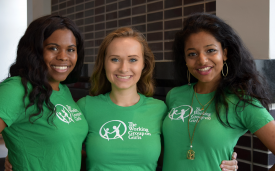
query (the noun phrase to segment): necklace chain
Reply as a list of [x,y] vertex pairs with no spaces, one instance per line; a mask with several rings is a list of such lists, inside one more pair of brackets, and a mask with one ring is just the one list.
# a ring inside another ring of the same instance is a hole
[[[190,110],[188,118],[188,130],[190,142],[190,150],[188,150],[187,155],[187,159],[194,160],[195,158],[195,153],[193,149],[192,151],[192,147],[194,146],[192,146],[195,130],[198,123],[202,117],[203,115],[206,111],[212,102],[214,97],[207,103],[208,105],[201,115],[197,122],[196,122],[193,132],[192,136],[191,138],[189,124],[191,122],[189,122],[191,114],[191,110]],[[196,91],[194,89],[194,93],[193,93],[191,106],[191,108],[193,104],[194,94],[196,94]],[[196,97],[199,103],[201,104],[198,99],[197,96],[197,94]],[[203,108],[205,106],[204,104]]]
[[201,104],[197,96],[197,95],[196,91],[194,91],[196,98],[200,105],[202,106],[201,110],[204,110],[204,108],[207,104],[211,103],[214,98],[214,96],[209,100],[211,101],[209,101],[204,105]]

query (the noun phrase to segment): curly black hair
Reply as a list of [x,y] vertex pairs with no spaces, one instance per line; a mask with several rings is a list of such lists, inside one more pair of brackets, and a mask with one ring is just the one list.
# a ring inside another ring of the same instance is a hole
[[[20,40],[17,49],[17,54],[16,61],[11,65],[9,73],[9,77],[17,76],[21,76],[21,81],[23,85],[25,90],[25,94],[23,100],[28,96],[30,103],[26,107],[25,111],[31,106],[36,105],[39,110],[35,113],[30,115],[29,120],[32,124],[38,119],[42,117],[43,113],[43,105],[46,105],[51,112],[48,117],[48,123],[50,123],[49,120],[55,113],[54,105],[50,102],[50,97],[52,93],[52,88],[49,83],[47,78],[48,70],[43,58],[43,42],[55,31],[59,29],[67,29],[71,30],[76,39],[77,47],[77,56],[78,56],[76,65],[72,72],[68,76],[62,83],[71,83],[76,82],[81,72],[82,67],[84,59],[84,54],[83,39],[81,34],[77,27],[72,20],[66,17],[59,16],[53,15],[48,15],[37,19],[32,22],[28,27],[26,31]],[[29,92],[27,85],[29,82],[32,86],[32,90]],[[31,119],[34,117],[36,119]]]
[[[269,95],[269,89],[264,78],[260,76],[252,56],[240,38],[232,28],[221,19],[214,15],[203,13],[196,13],[185,19],[183,23],[183,29],[176,33],[173,48],[173,56],[175,60],[174,64],[175,66],[175,78],[179,85],[183,85],[187,83],[187,69],[184,49],[186,40],[188,39],[191,34],[197,33],[203,31],[207,32],[214,36],[217,41],[220,42],[223,49],[227,49],[227,56],[228,74],[226,77],[222,77],[215,94],[215,103],[216,111],[219,121],[225,126],[231,127],[227,119],[226,123],[221,120],[220,113],[221,106],[225,106],[226,110],[226,116],[228,116],[228,103],[226,99],[226,93],[234,94],[240,99],[236,105],[244,108],[248,104],[252,104],[253,99],[257,98],[265,109],[269,110],[269,104],[271,103]],[[191,82],[198,82],[195,77],[191,76]],[[236,112],[237,114],[237,107]]]

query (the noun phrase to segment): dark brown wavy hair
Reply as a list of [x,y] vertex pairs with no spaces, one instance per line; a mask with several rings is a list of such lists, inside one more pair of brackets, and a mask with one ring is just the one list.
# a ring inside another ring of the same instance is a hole
[[[35,20],[29,25],[26,31],[20,40],[17,49],[17,54],[16,61],[12,64],[10,68],[9,77],[17,76],[21,76],[21,81],[23,85],[25,90],[25,94],[22,100],[28,97],[30,101],[30,103],[26,105],[26,110],[30,107],[34,105],[37,107],[38,111],[34,113],[29,116],[29,120],[32,124],[38,119],[42,117],[43,113],[43,108],[46,107],[52,112],[48,114],[48,124],[51,117],[55,116],[55,112],[54,105],[50,102],[50,97],[52,93],[52,88],[48,81],[48,69],[44,61],[43,54],[43,42],[55,31],[59,29],[68,29],[72,32],[76,39],[77,47],[77,61],[76,65],[74,69],[62,83],[71,83],[76,82],[80,75],[84,59],[84,54],[83,39],[80,32],[77,27],[72,20],[66,17],[59,16],[53,15],[46,15]],[[32,90],[28,90],[28,83],[32,84]]]
[[111,84],[108,80],[104,69],[104,64],[106,53],[107,48],[112,41],[116,38],[127,37],[133,38],[139,42],[142,45],[144,61],[144,68],[141,75],[140,79],[137,84],[137,91],[142,94],[146,96],[152,96],[154,92],[154,87],[153,72],[155,65],[154,60],[154,56],[147,43],[143,35],[139,32],[127,27],[123,27],[118,29],[107,35],[101,44],[99,48],[99,51],[96,59],[95,66],[93,73],[90,79],[91,85],[90,91],[89,92],[91,96],[95,96],[100,94],[104,94],[110,91],[111,91]]
[[[173,53],[175,61],[176,80],[182,85],[186,84],[187,80],[186,73],[187,69],[184,49],[186,42],[190,35],[204,31],[214,36],[217,41],[221,43],[222,49],[227,49],[227,53],[228,75],[222,78],[218,85],[214,98],[216,111],[218,119],[223,125],[231,127],[228,120],[228,102],[226,98],[226,94],[233,94],[237,96],[239,100],[236,105],[235,111],[238,115],[237,107],[242,107],[243,110],[248,104],[258,107],[263,107],[269,110],[269,104],[271,103],[269,89],[264,78],[259,73],[256,68],[256,66],[252,56],[235,31],[221,19],[214,15],[202,13],[198,13],[190,16],[184,20],[183,27],[175,36],[173,48]],[[222,121],[221,116],[220,118],[221,112],[220,110],[223,105],[226,110],[226,122]],[[261,106],[255,105],[252,101],[256,99],[263,105]],[[197,82],[197,79],[191,75],[191,82]]]

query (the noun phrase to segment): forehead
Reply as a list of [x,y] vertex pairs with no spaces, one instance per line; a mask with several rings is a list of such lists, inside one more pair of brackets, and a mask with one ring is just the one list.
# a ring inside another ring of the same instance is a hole
[[67,29],[57,29],[59,30],[55,30],[44,42],[45,43],[59,43],[57,42],[61,43],[76,44],[76,39],[74,35],[71,30]]
[[191,34],[186,40],[185,43],[185,48],[186,48],[190,46],[197,47],[195,46],[200,46],[205,45],[203,46],[210,44],[220,45],[220,41],[219,43],[217,40],[211,33],[203,31],[199,31],[201,32]]
[[126,53],[124,52],[131,53],[142,53],[143,50],[142,47],[141,43],[134,38],[130,37],[121,37],[117,38],[114,38],[109,45],[108,45],[106,50],[107,54],[116,53]]

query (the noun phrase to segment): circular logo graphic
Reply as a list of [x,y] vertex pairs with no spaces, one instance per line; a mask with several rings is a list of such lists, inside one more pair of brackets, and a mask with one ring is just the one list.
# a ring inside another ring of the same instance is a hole
[[171,109],[171,110],[168,115],[171,120],[182,120],[184,123],[184,119],[190,115],[188,114],[192,114],[193,110],[193,108],[191,106],[187,105],[183,105],[176,107]]
[[108,141],[112,139],[119,139],[123,140],[123,135],[126,133],[127,129],[126,125],[123,121],[117,120],[112,120],[107,122],[102,125],[99,131],[100,136],[103,138],[108,140]]
[[57,104],[55,107],[57,117],[62,121],[69,124],[70,122],[74,122],[74,120],[73,120],[71,112],[64,106],[60,104]]

